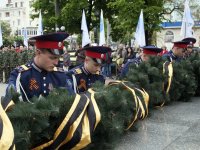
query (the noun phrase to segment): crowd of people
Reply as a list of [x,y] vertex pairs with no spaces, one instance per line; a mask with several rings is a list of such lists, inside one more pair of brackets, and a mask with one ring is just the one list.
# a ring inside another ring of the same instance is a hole
[[[5,111],[13,104],[11,93],[17,93],[19,96],[19,100],[25,102],[33,103],[32,98],[37,97],[39,99],[48,95],[56,88],[64,88],[70,95],[77,94],[81,94],[88,90],[97,81],[106,85],[107,84],[114,81],[113,76],[118,79],[118,77],[122,78],[128,75],[129,68],[131,64],[140,65],[141,62],[147,62],[150,57],[161,57],[165,60],[170,62],[177,63],[189,57],[193,53],[193,49],[196,39],[192,38],[186,38],[179,41],[173,42],[173,46],[170,51],[166,50],[166,47],[159,48],[153,45],[149,45],[138,48],[126,47],[122,44],[120,44],[118,49],[114,52],[109,46],[92,46],[88,45],[77,50],[75,56],[77,57],[75,65],[71,61],[71,57],[64,45],[64,40],[68,37],[67,33],[61,32],[63,33],[53,33],[32,37],[31,40],[35,40],[35,46],[33,59],[24,64],[17,66],[10,74],[6,91],[6,95],[1,100],[0,108],[6,117]],[[20,51],[13,49],[17,53],[21,53],[26,50],[21,47]],[[112,68],[114,67],[115,72],[113,75]],[[9,50],[5,48],[1,51],[5,51]],[[85,94],[85,98],[89,95]],[[76,109],[79,109],[78,105]]]
[[[118,49],[113,51],[110,47],[104,46],[93,46],[87,45],[82,48],[78,48],[75,53],[76,61],[72,63],[70,54],[64,45],[64,40],[68,37],[68,33],[52,33],[50,34],[42,35],[31,38],[36,41],[35,44],[35,54],[33,60],[24,65],[19,66],[12,71],[9,78],[8,83],[7,91],[12,87],[14,87],[16,91],[21,94],[21,99],[24,101],[29,101],[34,96],[44,96],[48,95],[50,91],[54,88],[60,87],[64,87],[72,94],[77,93],[81,93],[85,91],[89,88],[97,81],[104,83],[108,80],[110,81],[114,78],[123,77],[127,75],[129,68],[130,64],[134,64],[138,65],[142,62],[147,62],[150,56],[155,56],[162,57],[167,60],[171,62],[178,62],[182,60],[187,58],[192,53],[192,49],[197,39],[191,38],[186,38],[180,41],[173,42],[172,50],[168,51],[165,46],[159,48],[153,45],[149,45],[139,48],[127,47],[123,44],[119,45]],[[21,47],[20,50],[24,51],[25,49]]]

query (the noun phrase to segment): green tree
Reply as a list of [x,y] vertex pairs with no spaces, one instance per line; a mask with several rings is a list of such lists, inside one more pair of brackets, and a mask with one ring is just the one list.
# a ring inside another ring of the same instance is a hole
[[[109,1],[105,0],[58,0],[46,0],[40,1],[42,0],[36,0],[33,4],[32,6],[35,10],[39,12],[40,8],[42,10],[43,20],[44,26],[49,28],[48,29],[54,28],[56,23],[60,26],[64,25],[70,33],[80,33],[81,18],[82,14],[82,10],[85,9],[88,27],[90,27],[87,29],[91,30],[93,26],[95,26],[98,22],[99,24],[99,19],[96,19],[95,14],[98,10],[98,16],[100,13],[99,14],[100,10],[101,9],[105,10],[106,6]],[[55,15],[55,5],[57,6],[56,2],[57,2],[59,1],[58,6],[58,16]],[[32,15],[32,18],[38,17],[38,14],[34,14],[36,15]]]
[[9,44],[13,43],[13,38],[10,37],[11,29],[10,25],[9,24],[9,23],[1,21],[0,23],[1,25],[3,40],[3,44],[6,45],[11,45]]
[[[183,2],[178,2],[174,0],[133,0],[72,0],[37,0],[32,4],[36,11],[42,9],[43,21],[44,26],[49,32],[53,27],[55,31],[55,24],[59,27],[64,26],[66,27],[66,31],[70,34],[81,34],[81,22],[82,10],[84,9],[86,13],[86,18],[89,31],[94,30],[94,26],[95,27],[99,28],[99,22],[100,10],[102,9],[104,13],[104,19],[108,19],[111,25],[111,36],[114,41],[120,41],[125,43],[131,39],[136,28],[139,16],[141,10],[142,8],[144,13],[145,31],[147,44],[153,44],[153,41],[155,41],[154,33],[160,30],[161,28],[160,24],[164,21],[169,20],[166,16],[170,15],[173,11],[178,10],[181,12],[183,11]],[[38,14],[32,16],[34,17],[38,17]]]

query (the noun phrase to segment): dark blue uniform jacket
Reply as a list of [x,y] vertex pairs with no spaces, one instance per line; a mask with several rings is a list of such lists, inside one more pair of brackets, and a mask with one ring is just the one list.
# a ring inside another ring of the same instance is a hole
[[142,61],[140,57],[132,59],[130,59],[127,61],[121,71],[120,76],[122,77],[126,76],[129,70],[129,68],[130,64],[134,64],[139,65]]
[[36,66],[34,62],[31,62],[27,64],[19,67],[18,67],[11,72],[9,80],[8,86],[12,85],[16,88],[17,92],[20,92],[22,96],[23,101],[27,101],[34,96],[40,97],[39,96],[41,95],[46,97],[53,88],[61,87],[65,87],[66,89],[66,76],[62,68],[55,68],[55,71],[49,72],[42,70],[38,67]]
[[171,49],[170,51],[162,56],[163,58],[167,58],[168,61],[172,62],[172,61],[176,62],[180,62],[181,60],[182,59],[174,55],[173,51]]
[[66,73],[67,77],[67,87],[68,91],[70,91],[72,93],[80,93],[85,91],[92,86],[92,84],[96,82],[97,81],[99,81],[103,83],[105,82],[105,80],[103,76],[98,74],[92,74],[87,71],[84,67],[85,66],[81,65],[79,66],[75,68],[74,68],[68,72]]

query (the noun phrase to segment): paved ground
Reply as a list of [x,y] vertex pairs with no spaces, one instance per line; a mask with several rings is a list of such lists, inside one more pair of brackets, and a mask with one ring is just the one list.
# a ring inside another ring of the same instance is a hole
[[[151,116],[142,121],[139,121],[139,128],[138,132],[131,132],[122,138],[121,141],[115,150],[200,150],[200,98],[193,98],[191,102],[174,102],[173,104],[164,107],[160,109],[156,109],[151,112]],[[6,84],[0,84],[0,96],[4,95]]]
[[5,95],[5,91],[7,84],[4,84],[0,83],[0,97]]
[[140,126],[138,132],[132,132],[123,137],[120,143],[115,150],[200,150],[200,98],[193,98],[191,102],[176,102],[170,105],[171,106],[166,106],[161,109],[151,111],[151,116],[142,121],[139,122]]

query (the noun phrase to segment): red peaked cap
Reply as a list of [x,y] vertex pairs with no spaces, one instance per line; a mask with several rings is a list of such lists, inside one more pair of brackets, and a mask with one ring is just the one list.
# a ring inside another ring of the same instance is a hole
[[196,39],[191,37],[187,37],[189,38],[185,38],[181,41],[185,41],[188,42],[188,46],[192,46],[193,47],[196,42]]
[[67,33],[61,32],[56,32],[58,33],[53,33],[37,36],[30,38],[31,39],[35,40],[35,44],[36,48],[41,49],[46,49],[51,50],[49,51],[56,55],[61,55],[63,52],[63,47],[64,45],[63,40],[65,40],[69,35]]
[[91,47],[84,47],[83,50],[85,50],[85,55],[94,59],[96,62],[101,63],[106,63],[110,60],[111,56],[111,48],[103,46],[93,46]]
[[172,43],[174,43],[174,46],[173,47],[186,48],[187,48],[190,42],[186,41],[177,41]]
[[149,46],[140,47],[143,49],[143,53],[145,54],[152,55],[156,55],[162,51],[162,49],[161,48],[157,48],[157,47],[153,45],[149,45]]

